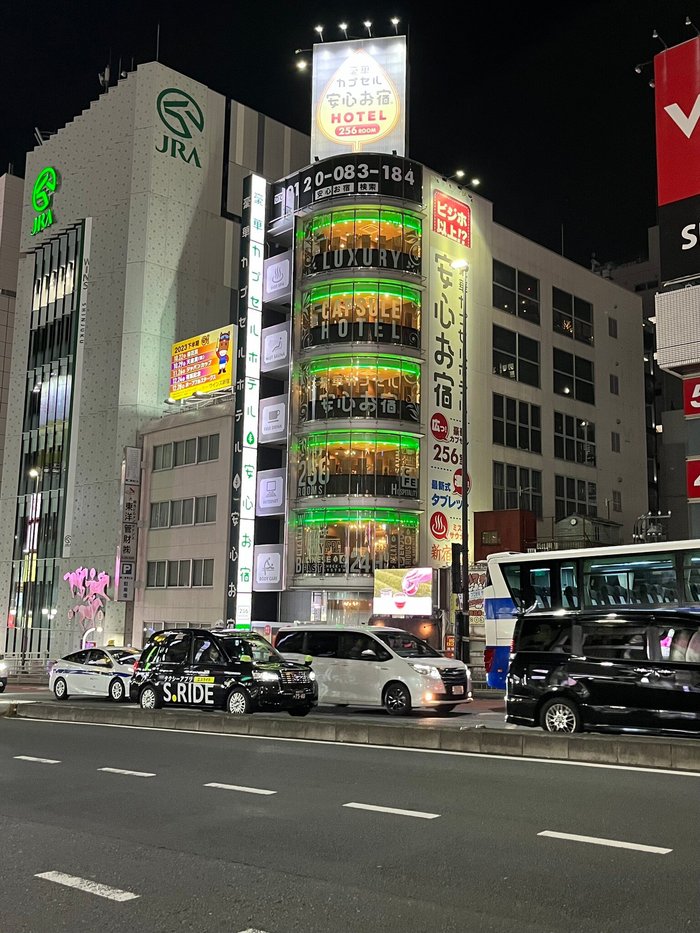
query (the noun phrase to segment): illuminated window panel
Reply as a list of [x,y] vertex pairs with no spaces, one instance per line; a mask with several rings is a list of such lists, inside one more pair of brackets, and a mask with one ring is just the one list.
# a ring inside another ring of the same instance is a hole
[[349,282],[324,284],[304,292],[302,299],[301,324],[301,337],[302,349],[338,343],[373,343],[397,345],[420,349],[421,305],[421,294],[417,289],[394,282],[357,279]]
[[339,356],[322,357],[301,364],[299,379],[300,405],[300,421],[306,422],[356,418],[401,420],[416,424],[420,421],[420,364],[391,355]]
[[410,435],[383,431],[322,431],[301,438],[296,450],[297,470],[297,497],[371,496],[409,500],[418,498],[420,440]]
[[295,574],[320,577],[369,576],[379,569],[408,568],[418,565],[419,515],[390,509],[329,509],[311,509],[295,513],[293,517],[295,558]]

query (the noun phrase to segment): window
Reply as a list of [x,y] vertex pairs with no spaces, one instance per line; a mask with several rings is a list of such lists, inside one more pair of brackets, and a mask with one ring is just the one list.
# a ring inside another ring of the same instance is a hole
[[188,659],[190,640],[190,635],[187,633],[176,633],[170,640],[164,652],[162,659],[164,663],[180,664],[185,663]]
[[66,656],[63,660],[78,664],[85,664],[89,655],[89,650],[83,650]]
[[536,387],[540,386],[539,373],[539,342],[525,336],[494,325],[493,330],[492,372],[498,375]]
[[595,426],[592,422],[554,411],[554,454],[556,458],[579,463],[596,466]]
[[326,658],[334,658],[338,656],[338,648],[339,634],[335,632],[308,631],[306,641],[306,652],[313,657]]
[[612,452],[621,453],[621,438],[619,432],[611,432],[611,446]]
[[[339,634],[339,643],[338,657],[351,660],[382,661],[390,660],[391,656],[375,639],[365,634],[348,632]],[[362,656],[365,651],[371,651],[374,656]]]
[[501,310],[529,321],[536,324],[540,324],[539,285],[538,279],[494,259],[493,264],[493,305]]
[[553,388],[555,393],[573,398],[591,404],[595,404],[593,363],[587,359],[579,357],[567,352],[554,348],[553,353]]
[[214,559],[194,559],[192,562],[192,572],[191,583],[192,587],[204,587],[213,586],[213,579]]
[[196,463],[197,443],[197,438],[191,438],[189,439],[175,442],[173,446],[173,467],[192,464]]
[[617,512],[621,512],[622,508],[621,491],[617,490],[613,490],[612,495],[612,499],[613,511]]
[[172,455],[173,451],[172,444],[168,444],[155,446],[154,450],[153,471],[169,469],[172,468]]
[[294,632],[282,635],[277,641],[275,646],[279,652],[296,653],[304,654],[303,646],[304,632]]
[[555,474],[555,518],[557,522],[573,514],[595,517],[597,514],[597,484],[583,480],[576,479]]
[[223,664],[225,659],[218,647],[209,636],[198,636],[194,638],[193,663],[202,665],[217,664]]
[[170,502],[161,502],[151,503],[150,514],[150,525],[151,529],[167,528],[169,526],[170,506]]
[[107,668],[112,668],[113,664],[110,658],[105,652],[98,649],[93,649],[90,653],[89,659],[86,663],[93,666]]
[[197,497],[195,503],[195,524],[211,523],[216,521],[216,510],[217,498],[215,494],[214,496]]
[[176,560],[174,561],[168,561],[167,587],[190,587],[190,560]]
[[493,510],[514,509],[518,508],[532,511],[538,518],[542,518],[542,475],[540,471],[498,462],[493,462]]
[[610,392],[615,395],[619,395],[619,377],[615,374],[610,374]]
[[646,636],[646,625],[605,624],[597,623],[595,624],[584,624],[582,628],[583,653],[584,657],[639,661],[647,659]]
[[593,308],[591,303],[572,295],[553,286],[552,293],[553,315],[553,328],[556,333],[588,344],[593,346]]
[[534,453],[541,453],[541,410],[539,406],[530,404],[509,397],[493,393],[493,419],[492,423],[493,443],[516,449],[528,450]]
[[147,580],[146,584],[147,588],[162,587],[166,587],[166,579],[167,561],[149,561],[147,564]]
[[608,324],[609,336],[613,338],[617,338],[618,334],[617,319],[609,316],[608,320]]
[[197,437],[197,463],[217,460],[219,455],[219,434],[214,434],[210,435]]
[[175,500],[171,501],[171,526],[192,525],[194,518],[194,498],[186,498],[188,499]]
[[515,650],[520,651],[568,653],[571,648],[571,621],[564,619],[555,619],[539,620],[536,615],[522,618],[519,628]]

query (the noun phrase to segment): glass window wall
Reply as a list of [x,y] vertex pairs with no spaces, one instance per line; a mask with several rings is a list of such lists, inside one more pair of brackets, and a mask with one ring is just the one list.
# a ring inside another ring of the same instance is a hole
[[370,576],[376,569],[393,568],[408,568],[418,565],[418,553],[419,515],[387,509],[365,510],[339,509],[312,509],[294,514],[295,573],[299,575],[324,576]]

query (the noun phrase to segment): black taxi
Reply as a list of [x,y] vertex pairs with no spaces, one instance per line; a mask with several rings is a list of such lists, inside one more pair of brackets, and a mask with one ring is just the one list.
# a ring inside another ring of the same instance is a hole
[[266,639],[254,632],[226,629],[214,631],[196,628],[179,628],[155,633],[151,636],[134,668],[130,689],[131,699],[145,709],[188,707],[223,709],[234,715],[241,715],[260,710],[286,710],[293,716],[306,716],[317,705],[317,686],[315,674],[308,665],[287,661]]

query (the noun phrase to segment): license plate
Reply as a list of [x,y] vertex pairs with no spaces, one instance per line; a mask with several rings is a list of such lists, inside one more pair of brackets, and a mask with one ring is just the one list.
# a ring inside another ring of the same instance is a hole
[[303,700],[306,696],[306,692],[303,690],[297,690],[295,691],[294,692],[294,699]]
[[462,695],[464,692],[464,688],[463,684],[458,686],[453,686],[452,691],[453,695]]

